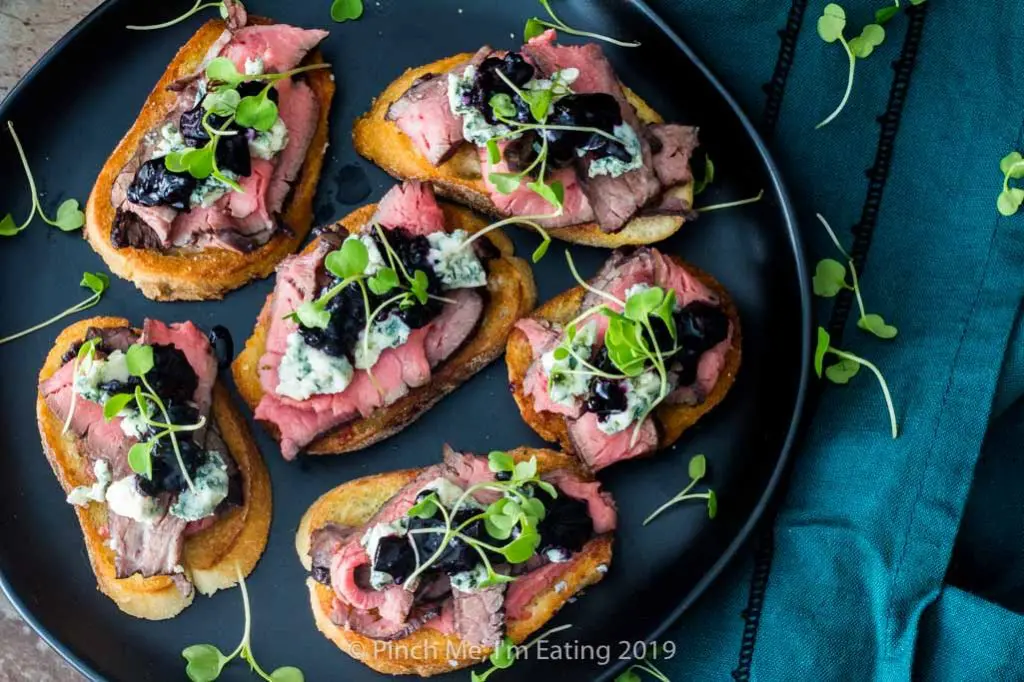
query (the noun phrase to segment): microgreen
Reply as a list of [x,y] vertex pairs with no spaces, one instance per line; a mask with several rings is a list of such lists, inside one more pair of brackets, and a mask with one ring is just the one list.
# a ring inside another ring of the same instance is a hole
[[[812,282],[814,293],[819,296],[829,298],[836,296],[843,289],[853,291],[857,302],[860,316],[857,325],[861,329],[883,339],[891,339],[897,337],[898,331],[896,327],[885,322],[881,315],[873,313],[867,313],[865,307],[856,269],[853,259],[843,247],[833,229],[821,214],[817,214],[817,218],[825,228],[837,249],[846,259],[847,265],[826,257],[818,262]],[[850,270],[851,284],[846,283],[847,270]]]
[[[646,656],[642,659],[637,660],[633,663],[615,678],[614,682],[641,682],[641,677],[640,672],[645,672],[660,682],[671,682],[669,678],[657,668],[651,659],[657,660],[659,656],[660,647],[656,645],[649,650],[644,649]],[[675,653],[675,646],[673,642],[669,642],[672,646],[671,650],[666,644],[666,653],[662,655],[666,660],[673,657]]]
[[847,21],[844,9],[839,4],[831,3],[826,5],[817,23],[818,34],[825,43],[839,42],[847,54],[849,66],[846,88],[842,99],[834,111],[815,127],[820,129],[836,118],[846,105],[852,92],[857,59],[867,58],[885,39],[885,30],[880,24],[868,24],[862,30],[861,34],[847,41],[843,34]]
[[[439,512],[444,520],[444,527],[415,529],[408,532],[441,534],[442,538],[436,551],[422,562],[417,555],[417,566],[403,584],[408,590],[417,584],[415,580],[434,564],[453,540],[457,539],[476,551],[487,574],[480,586],[485,587],[511,582],[515,579],[495,571],[487,553],[499,554],[510,564],[523,564],[534,555],[541,540],[537,527],[546,512],[541,499],[526,491],[535,486],[553,498],[557,496],[557,490],[549,483],[538,478],[536,458],[514,464],[507,453],[496,451],[489,454],[488,463],[493,472],[508,472],[508,480],[485,481],[466,488],[449,510],[439,503],[435,494],[428,495],[409,510],[408,515],[429,519]],[[492,491],[502,493],[503,497],[456,526],[452,520],[475,492]],[[470,536],[462,532],[470,524],[482,520],[490,538],[500,541],[512,539],[504,545],[495,545]]]
[[249,664],[251,669],[261,678],[270,682],[304,682],[304,675],[298,668],[289,666],[278,668],[268,674],[257,662],[252,652],[251,637],[251,627],[252,619],[248,593],[244,576],[236,563],[236,572],[243,601],[244,619],[244,628],[242,638],[235,650],[229,655],[225,656],[218,648],[210,644],[200,644],[189,646],[182,651],[182,656],[187,662],[185,673],[192,682],[212,682],[218,679],[224,667],[237,657]]
[[84,366],[87,367],[95,358],[96,348],[101,340],[98,336],[83,342],[80,347],[76,355],[72,369],[72,384],[71,397],[68,414],[64,423],[62,431],[62,435],[66,434],[69,430],[72,422],[76,406],[77,392],[74,387],[74,380],[79,374],[80,369]]
[[705,167],[703,177],[699,180],[694,182],[693,194],[696,196],[702,193],[714,181],[715,169],[714,164],[710,156],[706,154],[705,157]]
[[334,22],[342,22],[359,19],[362,15],[364,10],[363,0],[333,0],[331,7],[331,17]]
[[692,493],[691,490],[706,476],[706,458],[702,453],[691,458],[688,467],[689,483],[683,490],[653,512],[644,520],[643,525],[647,525],[666,510],[675,505],[688,500],[701,499],[706,501],[707,512],[710,519],[714,519],[717,513],[717,497],[713,489],[709,489],[703,493]]
[[67,316],[79,313],[96,305],[101,300],[103,293],[109,288],[109,277],[103,273],[95,273],[85,272],[79,285],[88,289],[94,293],[79,303],[44,321],[18,333],[0,338],[1,345],[25,336],[45,327]]
[[759,202],[763,198],[764,190],[760,190],[755,196],[733,201],[716,204],[700,207],[696,207],[694,210],[699,213],[706,213],[714,211],[742,206]]
[[507,669],[515,663],[518,652],[526,653],[530,648],[554,634],[572,628],[572,624],[566,624],[549,629],[532,639],[524,645],[518,648],[508,636],[502,638],[490,655],[488,659],[492,665],[482,673],[471,671],[471,682],[484,682],[493,674],[499,670]]
[[824,360],[827,354],[839,358],[840,362],[832,365],[825,371],[826,377],[835,384],[846,384],[860,370],[853,365],[866,367],[875,375],[881,387],[889,415],[892,438],[898,438],[898,426],[894,406],[888,385],[878,367],[869,361],[851,353],[832,347],[830,336],[824,328],[818,327],[817,342],[814,359],[814,368],[818,377],[822,377]]
[[[194,15],[208,8],[219,8],[220,14],[222,18],[226,19],[228,15],[227,7],[225,2],[203,2],[203,0],[196,0],[195,4],[183,14],[173,19],[162,23],[151,25],[132,25],[126,26],[127,29],[140,31],[155,30],[166,28],[182,22]],[[237,5],[242,5],[238,1]]]
[[0,221],[0,236],[4,237],[17,235],[29,225],[37,213],[44,222],[65,232],[79,229],[83,226],[85,218],[76,199],[67,199],[59,205],[54,220],[48,217],[41,205],[35,181],[22,146],[11,121],[7,124],[11,136],[13,140],[29,185],[31,197],[31,208],[28,217],[19,226],[9,212]]
[[1002,192],[998,195],[997,204],[997,209],[1003,216],[1012,216],[1019,210],[1024,200],[1024,189],[1017,187],[1011,187],[1009,183],[1010,179],[1021,180],[1024,176],[1024,158],[1018,151],[1013,151],[1004,157],[1000,162],[1000,170],[1004,176]]
[[[885,24],[898,14],[900,10],[900,0],[894,0],[894,4],[880,9],[875,12],[875,18],[877,23],[881,24]],[[923,4],[926,0],[909,0],[909,5],[914,6]]]
[[550,236],[547,232],[537,221],[543,219],[555,217],[561,214],[562,210],[560,207],[556,212],[547,215],[512,217],[498,221],[479,230],[472,234],[459,248],[469,248],[470,244],[492,231],[508,225],[521,225],[535,230],[542,238],[542,242],[534,251],[530,257],[535,264],[544,257],[552,241]]
[[604,41],[622,47],[637,47],[641,44],[635,41],[627,42],[599,34],[572,28],[559,19],[551,7],[550,0],[539,0],[551,19],[547,20],[534,17],[527,20],[524,30],[524,43],[542,34],[547,29],[552,28],[573,35]]

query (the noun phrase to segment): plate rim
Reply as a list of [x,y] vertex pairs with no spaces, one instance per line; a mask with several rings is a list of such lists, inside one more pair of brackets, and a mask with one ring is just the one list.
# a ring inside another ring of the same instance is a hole
[[[814,315],[806,254],[792,202],[774,157],[757,129],[732,95],[710,69],[671,26],[643,0],[627,0],[673,43],[702,74],[734,113],[763,161],[782,214],[795,263],[800,297],[801,330],[803,338],[800,356],[801,368],[792,417],[774,469],[760,497],[745,522],[719,557],[683,598],[655,627],[646,637],[647,642],[654,642],[691,607],[734,559],[741,548],[748,542],[753,531],[766,518],[765,513],[774,501],[783,478],[788,474],[790,461],[805,424],[807,396],[811,380],[811,343]],[[5,573],[0,569],[0,589],[18,614],[42,640],[80,674],[94,682],[103,682],[104,678],[85,660],[53,635],[33,614],[11,585]],[[0,120],[4,117],[13,102],[28,85],[65,47],[122,0],[104,0],[51,46],[27,71],[0,101]],[[626,668],[630,661],[621,660],[605,668],[593,682],[607,682]]]

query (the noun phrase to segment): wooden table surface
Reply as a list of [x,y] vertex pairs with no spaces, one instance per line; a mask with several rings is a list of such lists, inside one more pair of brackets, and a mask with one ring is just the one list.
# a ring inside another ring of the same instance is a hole
[[[4,97],[20,78],[49,47],[98,4],[101,0],[0,0],[0,98]],[[6,599],[0,596],[0,681],[65,682],[79,682],[86,679],[76,672],[42,641],[21,619]]]

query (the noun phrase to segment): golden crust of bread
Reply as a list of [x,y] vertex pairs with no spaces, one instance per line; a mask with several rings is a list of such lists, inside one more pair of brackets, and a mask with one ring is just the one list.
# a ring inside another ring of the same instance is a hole
[[[461,646],[456,634],[447,635],[425,628],[394,642],[379,642],[336,625],[329,619],[334,597],[331,589],[309,578],[307,582],[314,618],[319,630],[346,653],[381,673],[432,676],[483,662],[490,653],[490,648]],[[329,522],[345,526],[358,526],[367,522],[378,509],[422,471],[414,469],[371,476],[346,483],[322,495],[303,516],[296,537],[296,548],[304,567],[310,568],[309,550],[312,532]],[[530,602],[528,618],[507,621],[507,634],[515,643],[521,643],[545,624],[575,595],[585,588],[600,581],[612,558],[612,534],[605,534],[594,538],[582,549],[573,565],[559,580],[568,586],[560,592],[549,590],[539,594]],[[508,452],[519,462],[536,455],[540,473],[557,469],[569,469],[584,478],[591,477],[575,458],[551,450],[520,448]]]
[[[185,573],[198,591],[208,595],[237,583],[236,564],[246,576],[252,571],[266,546],[271,516],[271,491],[268,473],[243,417],[233,404],[223,383],[218,381],[214,388],[211,415],[241,472],[245,505],[232,510],[207,529],[186,538],[182,558]],[[72,506],[81,526],[89,559],[100,590],[128,614],[144,619],[159,620],[174,617],[192,602],[194,591],[184,596],[169,576],[144,578],[137,574],[125,579],[115,578],[114,553],[106,544],[107,510],[105,503],[90,502],[87,507]],[[45,454],[65,493],[80,485],[91,485],[94,481],[88,459],[79,451],[75,437],[62,435],[63,423],[52,413],[39,391],[36,404],[37,421]],[[38,376],[41,384],[61,367],[61,357],[71,344],[83,339],[89,327],[99,328],[128,326],[130,321],[120,318],[99,317],[75,323],[60,333]]]
[[[436,167],[420,154],[411,141],[386,115],[390,106],[408,90],[415,80],[426,75],[446,73],[469,60],[473,54],[464,53],[409,70],[389,85],[373,102],[370,111],[357,119],[353,129],[353,143],[357,152],[399,179],[430,181],[438,193],[489,215],[503,217],[491,200],[483,179],[476,147],[463,144],[447,161]],[[564,241],[605,248],[615,248],[628,245],[646,245],[666,239],[682,227],[684,220],[681,216],[638,216],[616,233],[603,232],[596,223],[591,223],[550,229],[551,236]],[[652,108],[629,88],[623,87],[626,97],[637,110],[640,120],[645,123],[659,123],[663,120]],[[678,189],[678,194],[693,206],[693,182]]]
[[[226,27],[222,20],[211,20],[205,24],[179,51],[145,102],[138,118],[103,166],[86,206],[85,237],[114,274],[131,281],[149,298],[156,300],[199,300],[218,299],[252,280],[268,276],[280,260],[297,249],[311,229],[313,220],[313,199],[323,164],[324,151],[328,142],[328,120],[335,84],[329,69],[308,72],[305,76],[321,104],[319,119],[300,174],[293,185],[292,193],[279,219],[290,231],[280,230],[265,244],[247,255],[221,248],[195,249],[178,249],[166,252],[151,249],[115,248],[110,238],[116,210],[111,201],[111,192],[116,178],[134,154],[143,137],[166,116],[176,102],[176,93],[167,90],[167,86],[177,79],[192,73],[199,67],[208,49]],[[323,63],[318,51],[307,57],[306,63]],[[268,19],[252,18],[250,23],[272,23]]]
[[[731,345],[726,354],[725,365],[715,386],[702,404],[694,406],[661,404],[654,413],[659,435],[658,450],[665,449],[677,441],[684,431],[694,425],[699,419],[722,401],[733,384],[741,362],[741,328],[738,312],[727,291],[710,275],[672,255],[674,260],[714,292],[721,300],[723,308],[733,325],[733,333]],[[524,392],[523,382],[533,359],[533,352],[525,334],[516,328],[509,338],[506,350],[506,360],[511,391],[523,418],[536,433],[549,442],[558,443],[566,452],[577,454],[569,436],[565,418],[561,415],[549,412],[538,412],[534,409],[533,399]],[[578,316],[586,291],[581,287],[575,287],[557,296],[539,307],[531,317],[563,325]]]
[[[338,454],[359,450],[385,439],[405,428],[445,396],[502,354],[507,338],[517,320],[530,312],[536,304],[536,288],[531,269],[523,259],[514,256],[511,240],[497,229],[484,236],[502,253],[500,257],[488,261],[487,299],[482,318],[475,333],[457,351],[434,370],[429,383],[414,389],[394,403],[373,413],[370,417],[345,424],[316,439],[305,451],[311,455]],[[260,358],[264,355],[272,293],[260,314],[253,334],[232,365],[236,385],[244,399],[254,410],[264,395],[258,372]],[[441,202],[448,228],[477,232],[487,224],[467,209]],[[377,206],[370,205],[358,209],[335,226],[344,231],[356,231],[371,218]],[[315,239],[304,252],[317,248]],[[272,425],[267,428],[278,438]]]

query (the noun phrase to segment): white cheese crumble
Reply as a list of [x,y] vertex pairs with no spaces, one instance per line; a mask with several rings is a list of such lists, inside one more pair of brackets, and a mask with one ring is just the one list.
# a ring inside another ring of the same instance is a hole
[[276,391],[280,395],[297,400],[305,400],[316,394],[336,394],[344,391],[350,384],[353,374],[352,364],[343,356],[333,356],[306,344],[300,333],[296,331],[288,335],[286,351],[278,368],[279,381]]
[[571,559],[571,553],[567,550],[563,548],[552,548],[544,552],[546,558],[553,563],[565,563]]
[[152,523],[162,516],[162,509],[156,498],[146,496],[139,490],[135,475],[130,475],[111,484],[106,493],[106,502],[110,511],[120,516],[132,519],[141,523]]
[[507,134],[511,131],[507,126],[500,124],[489,124],[480,111],[473,107],[463,105],[462,96],[472,88],[476,72],[475,65],[468,65],[462,74],[452,73],[448,74],[448,93],[449,105],[453,113],[462,118],[464,138],[477,146],[484,146],[489,139]]
[[[613,128],[613,134],[623,145],[631,157],[631,161],[627,162],[610,155],[599,158],[591,162],[588,169],[588,176],[593,177],[605,175],[615,178],[643,166],[643,156],[639,139],[636,133],[630,125],[624,122]],[[576,150],[579,156],[585,156],[587,152],[583,150]]]
[[244,65],[244,71],[246,75],[263,75],[265,68],[265,64],[263,59],[259,57],[254,58],[247,58]]
[[[211,206],[215,203],[231,189],[228,185],[211,175],[205,179],[198,182],[189,199],[190,206],[207,208]],[[239,176],[230,170],[221,169],[221,174],[233,180],[237,180]]]
[[253,139],[249,141],[249,147],[252,155],[259,158],[270,160],[287,146],[289,139],[287,126],[279,116],[272,126],[268,131],[258,132]]
[[106,460],[98,459],[93,466],[95,481],[91,486],[79,486],[73,489],[67,496],[67,503],[78,506],[87,506],[90,501],[105,502],[106,491],[112,479],[110,467]]
[[[560,360],[555,358],[555,352],[560,346],[542,355],[541,362],[545,375],[549,377],[548,392],[552,401],[563,405],[572,406],[578,396],[584,395],[588,391],[591,375],[574,373],[583,369],[572,355]],[[589,358],[596,340],[597,322],[592,320],[577,331],[571,346],[575,353],[584,358]]]
[[[441,504],[447,508],[453,508],[455,504],[465,491],[460,487],[454,483],[443,477],[438,477],[424,486],[417,494],[417,496],[424,491],[434,491],[436,494]],[[466,498],[463,506],[476,506],[476,500],[471,496]]]
[[430,246],[428,253],[428,261],[441,281],[445,289],[470,288],[484,286],[487,282],[486,273],[472,246],[463,248],[468,236],[467,231],[459,229],[450,233],[439,231],[426,235]]
[[661,387],[661,378],[655,370],[649,370],[624,382],[626,391],[627,405],[625,410],[611,413],[598,420],[598,428],[605,433],[611,435],[624,430],[641,417],[647,410],[650,404],[657,400]]
[[407,341],[411,332],[410,327],[396,315],[392,314],[382,320],[374,321],[368,337],[365,329],[359,334],[354,351],[354,364],[357,369],[371,369],[377,362],[382,352],[387,349],[399,347]]
[[169,510],[171,514],[189,522],[196,521],[211,515],[219,504],[227,497],[229,482],[226,465],[222,456],[217,451],[208,451],[206,455],[206,461],[197,470],[192,478],[194,488],[185,487]]
[[81,397],[92,402],[104,403],[111,395],[100,388],[100,385],[113,381],[127,382],[130,376],[127,367],[125,354],[119,350],[115,350],[104,359],[91,358],[83,360],[80,364],[78,374],[75,376],[73,390]]
[[481,563],[469,570],[451,575],[450,580],[452,588],[464,593],[473,593],[480,589],[480,584],[486,580],[488,575],[486,567]]
[[[150,428],[140,410],[124,408],[119,414],[121,418],[120,427],[123,433],[128,436],[137,440],[142,441],[149,432]],[[148,401],[145,405],[149,406]]]
[[181,151],[187,148],[184,137],[180,132],[177,126],[172,122],[168,122],[161,127],[159,131],[159,136],[153,152],[153,158],[160,158],[166,156],[171,153]]

